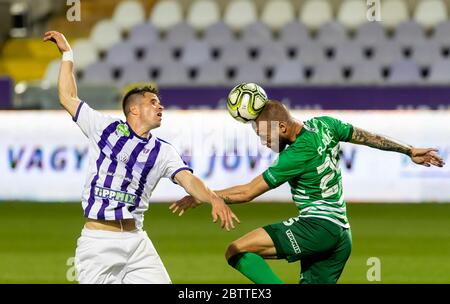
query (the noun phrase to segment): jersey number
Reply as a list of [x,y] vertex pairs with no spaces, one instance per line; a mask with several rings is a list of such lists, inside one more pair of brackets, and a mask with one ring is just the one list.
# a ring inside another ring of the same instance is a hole
[[331,172],[323,176],[320,182],[320,187],[322,191],[322,197],[327,198],[334,195],[334,194],[338,193],[339,189],[339,185],[337,184],[331,187],[326,186],[335,176],[337,171],[339,170],[336,157],[339,148],[338,144],[332,151],[332,159],[328,154],[323,164],[317,167],[318,174],[322,174],[327,168],[331,168]]

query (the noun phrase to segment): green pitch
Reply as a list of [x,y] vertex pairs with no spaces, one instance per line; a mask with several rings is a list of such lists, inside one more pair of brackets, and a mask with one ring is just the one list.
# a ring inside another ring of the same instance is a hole
[[[353,251],[339,283],[375,283],[367,281],[367,260],[371,257],[379,257],[381,264],[381,283],[450,283],[450,204],[349,204],[348,210],[353,236]],[[241,235],[257,227],[296,215],[296,210],[293,204],[279,204],[255,203],[233,207],[242,222],[237,229],[231,232],[222,231],[210,221],[209,206],[203,206],[189,212],[181,217],[173,216],[168,210],[168,204],[153,204],[145,217],[146,229],[162,258],[174,283],[250,283],[247,279],[226,264],[224,254],[227,244]],[[70,283],[66,278],[67,273],[71,274],[70,258],[74,255],[76,241],[83,223],[81,208],[80,204],[0,203],[0,283]],[[299,263],[289,264],[282,260],[269,263],[286,283],[298,283]]]

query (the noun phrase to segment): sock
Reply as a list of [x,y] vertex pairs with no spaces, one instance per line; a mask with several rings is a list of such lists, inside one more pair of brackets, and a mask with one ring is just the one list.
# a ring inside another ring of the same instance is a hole
[[284,284],[281,280],[272,270],[265,260],[260,256],[254,253],[247,252],[243,253],[240,253],[230,257],[228,261],[229,265],[236,269],[253,282],[257,284]]

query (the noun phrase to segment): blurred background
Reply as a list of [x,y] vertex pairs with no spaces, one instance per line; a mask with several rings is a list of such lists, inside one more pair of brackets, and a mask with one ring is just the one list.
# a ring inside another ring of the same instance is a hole
[[[58,103],[57,82],[61,56],[54,45],[42,42],[43,32],[54,29],[65,34],[73,49],[79,96],[95,108],[121,117],[121,98],[126,90],[136,85],[151,83],[159,87],[166,110],[163,126],[154,132],[173,144],[201,178],[213,189],[244,183],[263,171],[277,156],[257,144],[250,128],[233,120],[226,112],[226,97],[232,86],[242,82],[255,82],[263,87],[270,98],[282,101],[302,120],[318,115],[330,115],[366,129],[388,135],[414,145],[437,147],[445,161],[450,163],[450,0],[180,0],[123,0],[0,0],[0,205],[0,283],[73,283],[73,254],[83,219],[79,201],[87,167],[87,141]],[[345,195],[353,231],[354,250],[342,277],[341,283],[450,283],[450,203],[450,167],[435,169],[417,167],[400,155],[344,144],[340,153]],[[254,228],[297,215],[285,185],[261,198],[260,203],[234,207],[243,223],[231,233],[222,232],[210,222],[208,207],[203,206],[181,218],[172,217],[165,204],[152,205],[147,215],[146,228],[175,283],[248,283],[225,263],[223,254],[229,242]],[[160,181],[151,202],[170,202],[182,197],[185,193],[169,182]],[[271,265],[287,283],[297,283],[299,278],[299,265],[274,260]],[[369,276],[371,256],[381,260],[381,280]]]

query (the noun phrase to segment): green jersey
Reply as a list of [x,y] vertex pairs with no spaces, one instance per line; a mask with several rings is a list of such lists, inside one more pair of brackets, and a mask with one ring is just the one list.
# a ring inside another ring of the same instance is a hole
[[343,190],[341,172],[339,166],[339,141],[350,141],[353,131],[352,126],[331,117],[317,117],[305,122],[304,126],[294,142],[281,152],[275,162],[263,174],[264,179],[271,188],[275,188],[286,182],[290,185],[293,200],[299,209],[300,217],[313,217],[325,219],[349,229],[349,225],[346,213],[346,206],[343,196]]

